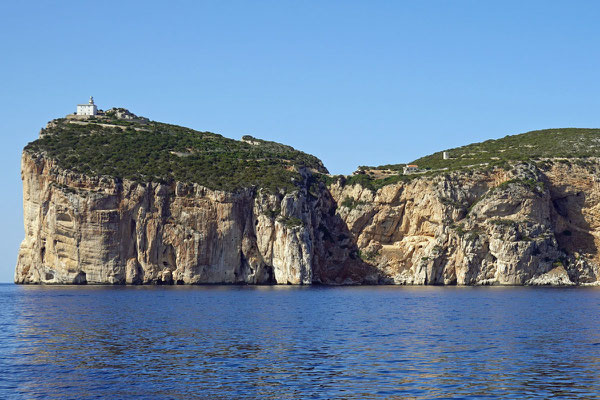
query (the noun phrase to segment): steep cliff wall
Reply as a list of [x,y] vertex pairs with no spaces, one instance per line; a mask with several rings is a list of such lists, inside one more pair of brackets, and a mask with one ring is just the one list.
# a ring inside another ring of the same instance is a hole
[[460,172],[432,177],[417,177],[410,182],[385,186],[375,192],[357,185],[332,184],[328,189],[322,184],[286,195],[247,190],[231,193],[210,190],[195,184],[138,183],[107,178],[93,178],[62,170],[42,156],[24,153],[22,163],[26,236],[19,253],[15,277],[17,283],[140,283],[359,284],[598,284],[600,257],[600,186],[596,162],[583,166],[562,162],[548,162],[539,167],[532,164],[519,164],[509,171],[500,170]]
[[[291,147],[250,137],[237,141],[214,134],[147,120],[123,121],[107,116],[97,119],[59,119],[50,122],[22,154],[25,237],[20,249],[15,274],[16,283],[179,284],[222,283],[272,284],[508,284],[599,285],[600,281],[600,161],[599,130],[571,129],[536,131],[454,149],[452,160],[437,153],[420,159],[429,172],[405,177],[398,165],[375,167],[374,174],[338,179],[326,186],[325,168],[319,159]],[[557,147],[563,156],[556,157]]]
[[336,184],[331,187],[331,193],[340,206],[337,211],[356,240],[362,258],[381,272],[380,280],[398,284],[458,284],[462,285],[485,284],[553,284],[557,285],[598,284],[600,276],[599,258],[600,232],[598,165],[597,160],[579,164],[563,160],[536,164],[524,163],[515,165],[511,170],[463,171],[439,176],[416,178],[410,182],[385,186],[376,193],[361,186]]
[[331,283],[345,283],[363,281],[368,267],[350,257],[355,248],[349,235],[344,233],[345,226],[335,214],[335,205],[322,183],[312,195],[307,188],[290,194],[271,194],[246,190],[230,193],[210,190],[195,184],[173,184],[122,182],[109,178],[92,178],[62,170],[42,156],[24,152],[22,160],[22,176],[24,187],[24,214],[26,235],[20,249],[15,276],[16,283],[185,283],[309,284],[314,282]]

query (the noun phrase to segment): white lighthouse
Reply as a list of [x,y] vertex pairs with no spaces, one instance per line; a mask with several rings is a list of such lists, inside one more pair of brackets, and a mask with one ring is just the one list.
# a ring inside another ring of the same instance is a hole
[[77,106],[77,110],[76,114],[79,115],[88,115],[90,116],[97,115],[97,107],[94,103],[93,97],[91,95],[88,104],[78,104]]

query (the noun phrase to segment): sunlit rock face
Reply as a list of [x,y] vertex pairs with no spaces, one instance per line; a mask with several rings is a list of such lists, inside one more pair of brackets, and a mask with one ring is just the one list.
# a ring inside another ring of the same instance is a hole
[[[55,283],[126,284],[163,283],[193,284],[210,283],[283,284],[340,283],[365,281],[363,264],[355,256],[356,250],[335,213],[335,204],[322,184],[320,192],[314,195],[302,189],[291,194],[270,194],[252,190],[244,190],[234,193],[215,191],[194,184],[176,183],[169,185],[156,183],[144,184],[107,178],[92,178],[62,170],[42,156],[24,153],[22,160],[22,176],[24,187],[24,214],[26,235],[19,252],[15,278],[16,283]],[[341,236],[349,243],[339,247]]]
[[259,284],[341,284],[590,285],[599,283],[600,188],[597,161],[580,166],[574,163],[546,162],[543,169],[528,163],[514,164],[509,170],[465,171],[412,179],[409,183],[387,185],[375,192],[356,185],[344,185],[342,180],[327,187],[322,183],[285,194],[274,194],[253,188],[232,193],[210,190],[200,185],[177,182],[171,184],[147,183],[92,177],[63,170],[41,154],[24,153],[22,160],[25,236],[19,252],[15,276],[16,283],[77,284],[194,284],[217,283]]
[[340,206],[337,212],[347,225],[357,243],[360,253],[380,274],[379,280],[397,284],[522,285],[594,285],[599,283],[600,201],[599,165],[596,161],[579,167],[575,162],[546,162],[543,170],[530,163],[515,164],[509,171],[500,170],[456,172],[433,177],[415,179],[410,182],[386,186],[375,193],[360,186],[333,185],[330,190],[338,204],[353,204],[352,208]]

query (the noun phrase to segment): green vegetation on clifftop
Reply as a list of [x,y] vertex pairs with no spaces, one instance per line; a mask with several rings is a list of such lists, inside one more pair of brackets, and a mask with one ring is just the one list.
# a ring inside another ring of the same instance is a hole
[[[501,139],[485,141],[447,150],[451,158],[443,160],[443,150],[415,160],[409,164],[417,164],[420,170],[428,172],[418,174],[402,175],[403,167],[407,164],[389,164],[376,167],[362,166],[358,168],[364,173],[355,175],[347,179],[346,184],[353,184],[357,183],[372,190],[376,190],[386,185],[402,181],[407,181],[421,177],[425,179],[433,175],[468,168],[490,168],[494,167],[509,168],[511,164],[519,162],[538,162],[543,160],[554,159],[560,161],[566,159],[578,159],[577,163],[585,163],[585,158],[592,157],[600,157],[600,129],[570,128],[539,130],[516,135],[507,136]],[[381,177],[375,177],[368,175],[374,171],[387,171],[388,175]]]
[[443,152],[438,152],[418,159],[412,162],[421,168],[440,169],[444,168],[453,169],[480,164],[499,165],[506,165],[507,162],[532,161],[544,159],[600,157],[600,129],[566,128],[556,129],[538,130],[516,135],[511,135],[500,139],[481,142],[447,150],[451,158],[446,160],[443,159]]
[[320,182],[327,184],[340,180],[345,185],[358,184],[373,191],[390,184],[428,178],[434,175],[467,168],[507,168],[514,162],[535,161],[545,164],[547,159],[562,161],[573,158],[584,164],[587,157],[600,157],[600,129],[585,129],[571,128],[540,130],[472,144],[448,150],[451,159],[444,160],[442,151],[417,159],[411,163],[418,165],[422,173],[402,175],[403,164],[393,164],[376,167],[359,167],[361,173],[346,177],[332,177],[324,175],[327,171],[319,159],[288,146],[247,136],[238,141],[208,132],[201,132],[179,126],[156,122],[135,116],[133,120],[123,120],[116,116],[118,112],[124,113],[128,110],[115,109],[111,115],[101,118],[91,118],[87,121],[56,119],[41,131],[41,138],[27,145],[25,151],[33,153],[42,153],[56,161],[59,167],[79,173],[98,176],[102,175],[144,182],[152,181],[163,182],[179,181],[197,183],[212,189],[231,191],[247,187],[261,187],[272,191],[293,190],[303,181],[299,168],[308,168],[316,172],[310,180],[314,184]]
[[[126,126],[115,126],[111,121],[95,123],[70,123],[67,119],[56,120],[41,132],[41,138],[27,145],[24,151],[32,153],[43,153],[56,161],[59,167],[79,173],[98,176],[105,175],[142,182],[155,181],[161,182],[180,181],[197,183],[213,189],[232,191],[241,188],[255,186],[275,191],[281,189],[293,191],[302,180],[298,168],[307,167],[322,173],[327,172],[320,160],[315,157],[281,144],[253,139],[252,144],[227,138],[217,134],[197,131],[179,126],[155,122],[140,124],[127,122]],[[107,127],[100,124],[112,124]]]

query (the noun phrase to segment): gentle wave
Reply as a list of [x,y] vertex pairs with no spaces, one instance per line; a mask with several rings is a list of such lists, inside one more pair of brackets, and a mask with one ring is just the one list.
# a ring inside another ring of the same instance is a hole
[[272,287],[220,286],[179,287],[55,287],[0,285],[0,398],[110,398],[221,399],[244,398],[288,399],[441,398],[599,398],[600,389],[600,290],[593,288],[568,289],[564,288],[356,287]]

